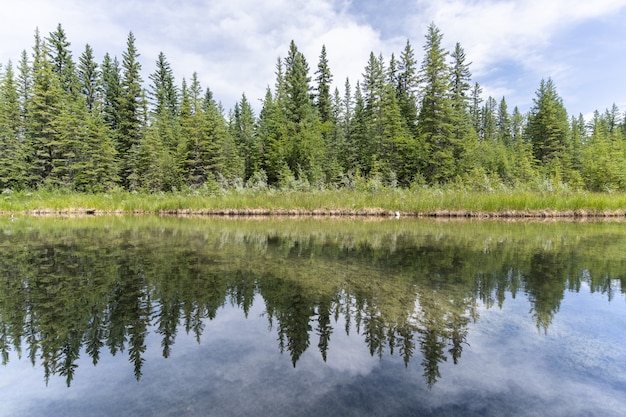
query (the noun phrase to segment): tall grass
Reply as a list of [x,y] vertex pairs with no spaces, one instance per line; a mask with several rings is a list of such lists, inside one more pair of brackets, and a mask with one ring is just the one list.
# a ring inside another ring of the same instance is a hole
[[6,192],[0,195],[0,213],[32,212],[78,212],[127,213],[140,212],[151,213],[168,212],[254,214],[290,213],[349,214],[390,214],[397,211],[407,215],[475,215],[498,214],[520,215],[540,212],[579,215],[624,215],[626,211],[626,193],[594,193],[579,191],[561,191],[549,192],[500,190],[491,192],[424,188],[414,190],[384,188],[366,191],[344,189],[301,191],[261,190],[230,190],[208,195],[187,192],[150,194],[125,192],[90,194],[62,191]]

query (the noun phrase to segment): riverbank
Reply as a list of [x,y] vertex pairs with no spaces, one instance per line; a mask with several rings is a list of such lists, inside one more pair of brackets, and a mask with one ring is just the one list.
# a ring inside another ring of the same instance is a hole
[[234,190],[208,195],[197,193],[164,193],[148,194],[125,192],[94,194],[57,191],[14,192],[4,193],[0,199],[0,213],[6,215],[24,214],[39,215],[70,214],[79,215],[135,214],[247,216],[266,216],[275,215],[298,216],[371,216],[492,218],[561,218],[626,217],[626,193],[506,191],[482,192],[430,189],[411,190],[389,189],[362,191],[341,189],[337,190],[293,191],[266,190],[262,191]]

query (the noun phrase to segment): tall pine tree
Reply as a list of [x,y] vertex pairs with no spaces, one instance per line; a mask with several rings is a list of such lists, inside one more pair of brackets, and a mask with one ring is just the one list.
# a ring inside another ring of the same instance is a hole
[[428,29],[424,49],[425,53],[419,74],[422,87],[420,112],[418,119],[418,133],[425,146],[427,160],[424,163],[424,175],[430,183],[443,183],[451,179],[457,173],[455,156],[458,145],[455,141],[454,133],[452,101],[450,97],[451,82],[449,69],[446,63],[447,53],[442,46],[443,35],[435,25],[431,24]]

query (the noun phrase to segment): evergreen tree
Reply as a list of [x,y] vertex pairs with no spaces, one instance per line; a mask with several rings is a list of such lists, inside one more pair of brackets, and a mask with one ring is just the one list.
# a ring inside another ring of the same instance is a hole
[[526,132],[533,149],[533,155],[539,163],[545,166],[556,165],[548,170],[567,168],[567,164],[570,136],[568,116],[562,101],[557,92],[553,82],[550,78],[541,82],[528,117]]
[[[182,171],[189,186],[199,187],[207,183],[215,183],[217,176],[227,174],[224,152],[227,135],[226,122],[217,105],[212,99],[209,90],[205,97],[201,97],[202,89],[196,72],[194,73],[189,88],[189,97],[183,100],[184,105],[181,109],[182,115],[181,119],[182,139],[180,150],[181,155]],[[187,99],[189,103],[189,114],[187,110]],[[188,95],[185,90],[183,96]]]
[[626,189],[626,175],[623,168],[626,163],[626,143],[622,140],[617,140],[611,133],[611,129],[615,125],[608,111],[603,114],[595,110],[593,118],[590,124],[590,135],[587,146],[584,149],[581,156],[582,162],[582,178],[587,188],[593,191],[605,191],[622,190]]
[[480,135],[481,140],[489,143],[493,143],[497,142],[498,134],[497,121],[497,117],[496,113],[497,109],[497,101],[493,97],[489,96],[481,110],[481,120],[480,124],[481,128]]
[[344,129],[342,121],[342,114],[345,108],[339,89],[335,88],[333,96],[331,122],[331,129],[325,136],[326,143],[325,144],[326,152],[324,168],[327,183],[332,184],[337,184],[340,180],[345,171],[343,165],[343,154],[345,147],[345,142]]
[[524,123],[525,125],[524,115],[520,112],[518,107],[516,106],[513,111],[511,118],[511,131],[512,139],[513,143],[518,143],[524,140],[523,133]]
[[122,66],[121,89],[118,100],[119,106],[119,124],[116,148],[118,154],[120,170],[120,179],[123,186],[133,190],[136,186],[138,173],[136,163],[137,149],[141,139],[143,122],[142,117],[143,95],[141,73],[141,65],[138,60],[139,54],[136,49],[134,33],[130,32],[127,39],[127,48],[122,57]]
[[579,173],[582,171],[582,151],[588,141],[588,137],[587,130],[584,118],[582,114],[578,114],[580,116],[571,118],[571,157],[572,169]]
[[471,101],[470,93],[471,85],[471,72],[469,68],[470,63],[466,63],[466,58],[465,51],[457,41],[454,51],[451,54],[452,61],[450,69],[451,79],[451,104],[452,108],[451,117],[451,121],[453,125],[452,138],[453,153],[454,157],[457,162],[456,175],[461,174],[469,169],[470,162],[467,155],[471,153],[477,144],[477,135],[475,130],[473,129],[470,111]]
[[24,130],[23,130],[26,123],[27,112],[27,108],[32,96],[32,84],[33,82],[31,68],[26,50],[22,50],[21,57],[18,67],[18,74],[17,89],[20,108],[20,115],[22,130],[20,133],[20,138],[24,138],[25,134]]
[[308,64],[304,56],[297,48],[294,41],[291,41],[289,51],[285,61],[285,75],[284,79],[285,91],[285,105],[287,124],[287,132],[286,161],[289,168],[293,173],[298,175],[298,179],[317,182],[322,180],[322,163],[325,152],[320,121],[317,116],[311,96],[309,69]]
[[315,72],[316,76],[315,80],[317,84],[316,91],[316,97],[315,104],[317,108],[321,122],[326,123],[332,119],[332,106],[331,87],[333,78],[329,66],[325,45],[323,45],[319,60],[317,71]]
[[505,97],[502,97],[498,109],[498,113],[496,121],[497,134],[498,140],[506,146],[510,147],[512,143],[512,133],[511,118],[508,112],[508,107],[506,102]]
[[87,107],[90,112],[94,112],[101,94],[100,71],[97,64],[94,59],[93,50],[89,44],[86,44],[83,52],[79,59],[78,68],[78,78],[80,86],[80,90],[84,98]]
[[33,81],[32,98],[27,104],[27,142],[30,149],[29,162],[30,177],[29,178],[29,186],[36,186],[48,179],[54,168],[53,161],[58,158],[58,133],[56,124],[63,105],[63,92],[60,81],[48,58],[46,45],[42,42],[38,31],[36,31],[33,55]]
[[256,131],[256,122],[253,110],[245,94],[242,94],[241,100],[235,104],[232,119],[230,124],[230,128],[241,159],[244,165],[244,180],[248,180],[254,173],[261,169],[260,152],[260,148]]
[[417,104],[417,93],[419,86],[419,81],[417,71],[417,63],[414,51],[408,39],[406,45],[402,53],[399,64],[397,82],[398,102],[404,123],[413,136],[417,136],[417,121],[418,117]]
[[[117,58],[111,59],[110,54],[106,53],[102,65],[103,101],[103,116],[105,121],[113,135],[115,140],[120,127],[120,107],[122,90],[121,79],[121,70]],[[116,139],[116,149],[120,149]]]
[[160,52],[157,59],[155,72],[149,76],[151,81],[150,90],[150,96],[152,99],[152,105],[153,113],[157,115],[163,115],[167,114],[171,117],[176,116],[178,111],[178,92],[175,85],[173,71],[163,52]]
[[483,100],[481,95],[483,91],[479,84],[480,83],[475,83],[471,91],[470,107],[469,111],[472,122],[473,127],[475,132],[478,133],[482,131],[481,116],[482,104]]
[[286,123],[284,113],[280,107],[280,104],[275,101],[270,89],[267,88],[261,111],[259,115],[259,122],[257,134],[261,151],[261,168],[266,174],[270,185],[277,184],[280,178],[281,169],[286,165],[286,153],[284,149],[284,138],[286,135]]
[[345,165],[349,173],[360,174],[370,167],[370,163],[365,158],[367,148],[366,145],[369,139],[368,134],[368,122],[366,114],[365,105],[360,82],[357,81],[354,92],[354,107],[353,116],[350,123],[349,134],[346,139],[346,160]]
[[376,57],[372,51],[363,75],[363,82],[362,86],[364,103],[364,133],[359,137],[358,148],[359,158],[362,164],[361,167],[363,174],[369,175],[372,170],[376,169],[377,173],[387,170],[387,166],[381,167],[381,163],[386,166],[383,159],[387,156],[388,143],[385,143],[385,138],[383,132],[385,128],[384,124],[385,122],[383,114],[383,98],[387,84],[385,76],[385,66],[382,56]]
[[72,94],[77,94],[79,90],[79,84],[77,76],[76,68],[70,48],[71,44],[67,39],[65,32],[61,24],[58,24],[56,31],[50,33],[49,37],[47,38],[49,58],[54,70],[58,75],[62,89],[66,92]]
[[0,78],[0,190],[9,189],[23,189],[26,185],[26,151],[24,142],[20,135],[21,128],[20,105],[15,76],[13,70],[12,63],[9,61],[4,72]]
[[459,144],[454,142],[453,126],[452,101],[450,97],[450,75],[446,60],[448,54],[443,48],[441,44],[443,36],[440,31],[435,25],[431,24],[428,29],[424,48],[425,52],[420,71],[420,79],[422,86],[422,98],[418,122],[418,133],[426,148],[425,177],[431,183],[443,183],[453,178],[457,171],[455,157]]

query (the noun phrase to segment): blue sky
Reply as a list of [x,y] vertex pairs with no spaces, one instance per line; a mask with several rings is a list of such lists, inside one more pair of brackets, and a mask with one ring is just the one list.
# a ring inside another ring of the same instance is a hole
[[482,85],[485,96],[506,97],[510,109],[517,105],[523,111],[529,110],[541,79],[551,77],[570,114],[589,114],[596,109],[602,111],[614,103],[624,112],[626,106],[626,0],[465,0],[351,0],[228,0],[123,0],[20,0],[4,5],[0,21],[0,62],[11,60],[16,64],[23,49],[31,50],[35,27],[45,36],[62,23],[77,61],[87,42],[93,47],[99,61],[106,52],[119,57],[125,49],[128,32],[134,31],[145,78],[153,71],[158,53],[163,51],[172,66],[178,83],[197,72],[203,86],[210,88],[228,110],[245,92],[249,100],[258,105],[267,86],[273,86],[276,59],[285,55],[292,38],[306,57],[311,68],[315,70],[322,45],[326,45],[332,73],[341,91],[347,76],[353,84],[360,78],[371,51],[388,59],[392,53],[399,54],[409,38],[420,62],[427,27],[433,21],[444,33],[444,46],[450,50],[458,40],[464,48],[475,80]]

